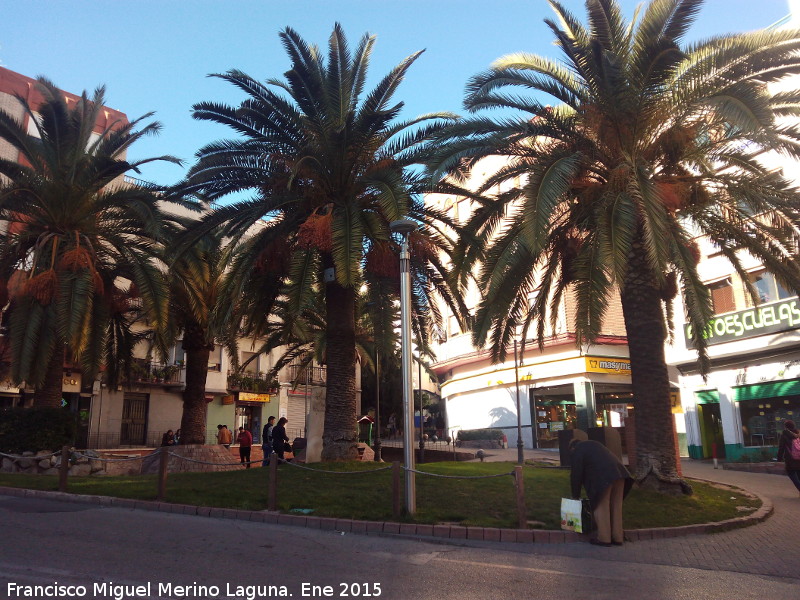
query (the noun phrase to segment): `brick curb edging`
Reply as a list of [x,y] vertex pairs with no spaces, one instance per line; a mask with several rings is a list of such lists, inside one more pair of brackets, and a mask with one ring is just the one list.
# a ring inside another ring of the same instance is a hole
[[[287,514],[276,512],[218,508],[91,495],[78,495],[69,493],[0,486],[0,494],[11,496],[59,500],[74,503],[93,504],[101,506],[241,520],[303,527],[311,529],[332,530],[348,533],[410,536],[422,538],[434,538],[440,541],[453,540],[486,541],[520,543],[575,543],[588,541],[588,536],[561,530],[517,529],[370,521]],[[625,536],[628,541],[652,540],[723,531],[754,525],[763,521],[773,513],[773,505],[770,500],[752,492],[747,492],[761,500],[763,506],[749,515],[718,522],[672,527],[625,530]],[[705,482],[718,484],[718,482],[696,479]]]

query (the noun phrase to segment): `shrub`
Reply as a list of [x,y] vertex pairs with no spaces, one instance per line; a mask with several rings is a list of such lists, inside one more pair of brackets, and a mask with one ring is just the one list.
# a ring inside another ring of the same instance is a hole
[[16,408],[0,411],[0,451],[13,454],[18,454],[25,451],[37,452],[42,450],[57,451],[63,446],[73,444],[76,432],[75,415],[61,408],[37,408]]
[[501,440],[503,436],[503,432],[501,429],[487,428],[486,429],[464,430],[460,430],[458,433],[458,439],[462,441],[479,440]]

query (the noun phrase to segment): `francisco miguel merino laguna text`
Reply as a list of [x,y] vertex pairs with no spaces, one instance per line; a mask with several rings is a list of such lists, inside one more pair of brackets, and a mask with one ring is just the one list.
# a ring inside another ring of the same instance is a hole
[[[109,598],[115,600],[127,600],[135,598],[150,598],[153,594],[153,589],[160,596],[179,598],[217,597],[223,594],[219,586],[211,585],[202,585],[195,582],[188,585],[177,585],[172,583],[118,584],[111,582],[94,583],[90,588],[83,585],[66,585],[55,582],[45,585],[24,585],[11,582],[7,584],[7,598],[53,598],[66,599],[87,597],[92,598]],[[225,597],[249,600],[272,597],[290,597],[287,586],[276,585],[234,585],[227,583],[224,590]],[[91,588],[92,594],[88,595]]]

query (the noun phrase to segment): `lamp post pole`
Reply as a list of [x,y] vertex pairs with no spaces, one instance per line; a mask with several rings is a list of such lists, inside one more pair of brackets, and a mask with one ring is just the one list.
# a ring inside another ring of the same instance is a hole
[[376,434],[374,448],[374,460],[377,462],[382,462],[381,449],[381,436],[380,413],[380,355],[376,340],[376,391]]
[[419,396],[420,431],[419,442],[419,463],[425,463],[425,448],[424,429],[423,406],[422,383],[422,372],[421,349],[421,344],[420,346],[418,360],[418,374]]
[[417,223],[409,218],[391,222],[390,227],[393,232],[399,233],[402,237],[402,243],[400,257],[400,282],[402,364],[404,423],[403,435],[405,472],[405,507],[407,514],[412,515],[416,513],[416,498],[413,439],[414,417],[411,334],[411,293],[410,260],[408,236],[411,232],[417,229]]
[[514,365],[515,371],[516,393],[517,425],[518,436],[517,443],[518,464],[524,464],[524,458],[522,434],[521,419],[520,391],[519,384],[517,342],[515,337],[514,342]]

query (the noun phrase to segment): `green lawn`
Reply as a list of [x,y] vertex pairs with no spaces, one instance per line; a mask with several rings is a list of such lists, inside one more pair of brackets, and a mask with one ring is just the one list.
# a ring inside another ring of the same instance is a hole
[[[331,471],[359,471],[357,474],[315,472],[286,465],[279,468],[278,501],[280,510],[313,509],[313,515],[371,520],[392,520],[391,471],[371,472],[380,466],[375,463],[352,462],[320,465],[319,469]],[[417,474],[417,522],[499,527],[517,527],[514,479],[509,476],[480,479],[450,479]],[[634,488],[625,502],[625,528],[674,526],[723,520],[746,514],[736,507],[759,508],[758,500],[731,490],[693,481],[694,496],[670,497]],[[267,469],[258,468],[231,472],[169,474],[166,501],[206,506],[262,510],[267,506]],[[560,497],[569,495],[569,471],[560,469],[526,466],[524,470],[525,492],[528,518],[534,527],[558,530],[560,519]],[[155,499],[157,484],[155,475],[69,478],[69,491],[78,494],[91,494],[148,500]],[[418,467],[426,473],[453,476],[495,475],[513,471],[513,463],[446,463],[425,464]],[[57,490],[58,477],[0,473],[0,485],[48,490]]]

